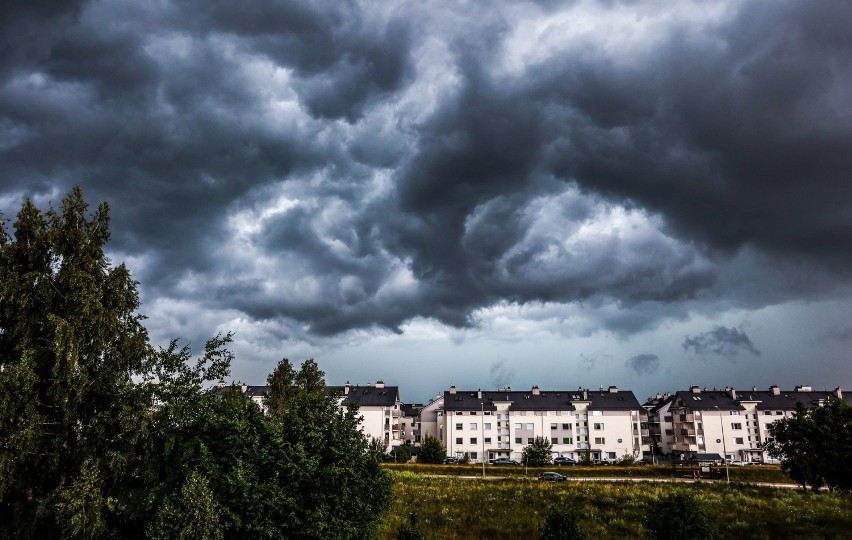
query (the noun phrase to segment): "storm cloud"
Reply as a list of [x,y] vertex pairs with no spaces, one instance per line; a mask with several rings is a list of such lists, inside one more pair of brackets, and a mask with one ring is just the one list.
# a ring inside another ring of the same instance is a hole
[[626,366],[633,370],[638,376],[646,375],[650,375],[654,373],[658,370],[661,361],[657,355],[645,353],[634,356],[630,358],[625,362]]
[[[401,335],[412,322],[429,321],[455,329],[488,329],[491,315],[506,306],[557,311],[558,332],[579,337],[603,332],[624,339],[693,318],[847,295],[850,275],[852,141],[852,6],[846,3],[733,1],[689,2],[388,2],[260,1],[249,4],[188,0],[142,3],[107,0],[9,6],[0,24],[0,208],[8,220],[26,196],[45,206],[79,183],[90,201],[108,200],[113,208],[113,257],[127,262],[142,285],[146,313],[159,332],[199,337],[217,317],[264,347],[282,339],[314,344],[345,343],[350,335]],[[720,326],[684,341],[683,347],[697,354],[759,353],[742,330]],[[625,366],[640,375],[658,367],[638,356]]]
[[713,355],[728,357],[736,357],[743,351],[755,356],[760,356],[761,352],[754,346],[750,338],[742,329],[716,326],[711,330],[692,337],[687,336],[684,340],[682,346],[685,351],[690,351],[700,356]]

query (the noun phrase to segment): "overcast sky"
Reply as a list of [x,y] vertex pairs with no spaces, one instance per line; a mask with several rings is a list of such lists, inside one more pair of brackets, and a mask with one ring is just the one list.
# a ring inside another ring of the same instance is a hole
[[149,333],[157,345],[179,336],[200,352],[206,336],[235,332],[233,378],[260,385],[280,358],[315,358],[332,384],[376,382],[399,385],[404,401],[424,401],[454,384],[464,388],[568,388],[616,385],[644,399],[654,392],[700,386],[739,387],[809,384],[818,390],[852,386],[852,3],[836,1],[417,1],[67,1],[33,0],[5,6],[0,21],[0,209],[9,222],[27,196],[44,209],[79,183],[92,205],[104,199],[112,206],[111,258],[129,266],[140,287]]

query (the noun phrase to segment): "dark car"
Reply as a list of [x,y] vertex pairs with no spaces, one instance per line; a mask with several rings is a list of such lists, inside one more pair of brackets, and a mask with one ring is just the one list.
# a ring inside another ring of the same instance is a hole
[[557,457],[553,459],[553,464],[559,466],[572,466],[577,463],[571,458],[565,457]]
[[497,458],[491,463],[494,465],[518,465],[520,464],[516,461],[508,458]]
[[543,472],[538,475],[538,479],[544,481],[559,482],[563,482],[568,479],[564,476],[555,472]]
[[446,457],[443,462],[445,464],[456,464],[460,461],[457,458],[453,457]]

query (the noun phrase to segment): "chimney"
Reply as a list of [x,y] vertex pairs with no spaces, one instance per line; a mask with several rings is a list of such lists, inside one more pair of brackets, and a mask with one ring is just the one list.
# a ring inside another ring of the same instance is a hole
[[841,387],[836,387],[833,393],[835,397],[839,399],[843,399],[843,397],[842,390],[839,388]]
[[757,392],[757,387],[755,386],[752,387],[752,392]]
[[811,386],[800,385],[795,387],[795,391],[798,392],[811,392],[813,391]]
[[588,401],[588,390],[586,389],[584,389],[582,393],[584,402],[585,401]]
[[481,389],[478,389],[477,394],[477,399],[481,400],[482,398],[482,393]]
[[690,387],[690,389],[691,393],[696,394],[701,392],[701,388],[697,385],[694,385]]
[[217,384],[217,387],[220,388],[224,388],[226,384],[225,380],[224,379],[220,379]]
[[350,383],[348,380],[344,386],[344,395],[348,395],[350,388]]
[[618,393],[618,389],[617,386],[613,385],[612,385],[608,387],[609,393]]
[[384,388],[385,386],[383,380],[377,380],[375,386],[377,388]]
[[532,387],[532,395],[536,395],[536,396],[540,395],[540,390],[538,386],[536,385]]
[[245,383],[241,383],[241,390],[244,394],[246,392],[248,387]]
[[780,395],[780,390],[779,386],[775,385],[771,385],[769,389],[772,395],[776,395],[774,396]]
[[449,393],[452,395],[456,394],[456,387],[455,385],[451,385],[449,388]]
[[731,398],[735,400],[737,399],[736,390],[732,387],[730,387],[729,390],[729,394]]

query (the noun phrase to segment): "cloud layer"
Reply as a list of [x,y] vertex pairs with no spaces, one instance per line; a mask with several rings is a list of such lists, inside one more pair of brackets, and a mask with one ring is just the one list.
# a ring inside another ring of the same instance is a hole
[[[511,2],[254,2],[249,6],[210,0],[145,3],[108,0],[97,2],[32,3],[9,9],[0,26],[0,201],[8,219],[25,196],[45,205],[79,182],[91,200],[108,199],[113,207],[113,255],[128,262],[142,284],[148,314],[161,334],[204,335],[211,323],[237,325],[259,351],[285,339],[317,344],[356,333],[397,333],[420,319],[457,328],[497,328],[503,308],[526,306],[558,323],[560,333],[580,336],[606,331],[623,338],[698,314],[712,317],[736,309],[761,309],[784,302],[823,299],[847,290],[850,275],[852,141],[852,6],[841,2]],[[685,340],[682,347],[697,354],[759,353],[741,329],[718,327]],[[629,359],[627,367],[639,375],[655,372],[660,359],[650,353]]]

